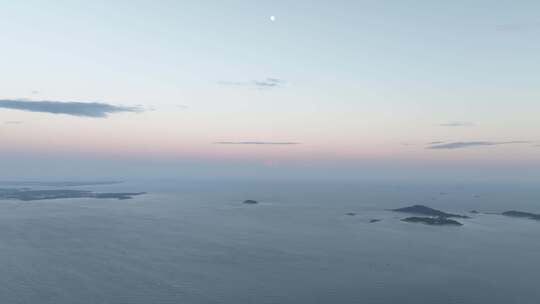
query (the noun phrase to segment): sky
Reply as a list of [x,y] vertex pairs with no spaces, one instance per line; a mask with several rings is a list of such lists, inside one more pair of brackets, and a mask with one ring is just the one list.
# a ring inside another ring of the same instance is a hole
[[0,38],[2,42],[0,65],[0,179],[37,178],[179,177],[216,178],[402,178],[505,179],[540,181],[540,91],[537,78],[540,67],[540,1],[357,1],[244,1],[12,1],[0,0]]

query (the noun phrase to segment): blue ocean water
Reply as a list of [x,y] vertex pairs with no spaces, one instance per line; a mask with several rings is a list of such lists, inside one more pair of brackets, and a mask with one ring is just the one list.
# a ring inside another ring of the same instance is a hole
[[[540,187],[520,185],[452,184],[425,184],[380,182],[212,182],[161,181],[157,182],[125,182],[120,184],[81,186],[73,188],[101,191],[149,192],[130,200],[65,199],[23,202],[0,200],[0,303],[74,304],[79,303],[231,303],[431,303],[436,304],[473,303],[537,303],[540,298],[540,221],[510,218],[495,214],[469,214],[470,210],[495,213],[512,209],[540,213]],[[472,215],[461,227],[438,227],[401,222],[403,216],[387,209],[422,204],[447,211]],[[246,198],[261,201],[256,205],[241,204]],[[372,219],[382,219],[376,223],[368,223]]]

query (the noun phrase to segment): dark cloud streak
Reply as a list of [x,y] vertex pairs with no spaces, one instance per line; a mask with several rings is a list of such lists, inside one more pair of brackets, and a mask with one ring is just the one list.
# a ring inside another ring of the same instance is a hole
[[68,102],[44,100],[45,101],[33,101],[17,99],[0,99],[0,108],[33,112],[56,114],[62,114],[83,117],[105,118],[110,114],[125,112],[140,112],[143,110],[139,107],[133,107],[117,106],[109,104],[96,102],[78,102],[72,101]]
[[490,146],[494,146],[514,144],[524,144],[531,143],[528,141],[508,141],[504,142],[484,141],[471,141],[467,142],[455,142],[443,144],[433,144],[425,149],[442,150],[447,150],[467,148],[473,147]]
[[225,145],[297,145],[301,143],[295,142],[276,142],[256,141],[242,141],[238,142],[234,141],[221,141],[219,142],[214,142],[214,144]]
[[443,123],[439,124],[439,126],[444,127],[468,127],[473,126],[476,124],[469,122],[446,122],[448,123]]

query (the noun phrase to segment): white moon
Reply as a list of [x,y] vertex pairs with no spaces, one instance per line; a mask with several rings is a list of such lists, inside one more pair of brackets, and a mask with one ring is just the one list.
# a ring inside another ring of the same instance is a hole
[[270,19],[273,23],[276,19],[276,17],[274,16],[270,16]]

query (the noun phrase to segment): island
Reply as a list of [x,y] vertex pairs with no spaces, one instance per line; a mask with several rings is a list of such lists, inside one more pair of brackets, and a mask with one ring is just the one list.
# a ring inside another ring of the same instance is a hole
[[395,209],[392,209],[392,211],[397,212],[409,213],[413,214],[417,214],[435,217],[450,218],[461,218],[465,219],[469,218],[468,216],[448,213],[422,205],[413,205],[413,206]]
[[400,220],[402,221],[412,223],[420,223],[428,225],[445,226],[462,226],[463,224],[457,221],[443,217],[410,217]]
[[258,201],[254,200],[246,200],[242,203],[247,204],[258,204]]
[[506,211],[501,214],[507,216],[512,217],[527,218],[529,219],[540,220],[540,214],[536,214],[527,212],[516,211],[512,210],[510,211]]
[[346,215],[350,216],[354,216],[357,214],[353,212],[349,212],[347,213],[346,214]]
[[124,200],[133,198],[135,196],[146,194],[146,192],[134,192],[106,193],[98,193],[87,190],[66,190],[62,189],[52,190],[33,190],[29,188],[0,188],[0,200],[17,200],[24,201],[47,200],[59,199],[82,198],[109,199],[113,199]]
[[371,223],[376,223],[382,221],[379,219],[372,219],[368,222]]

